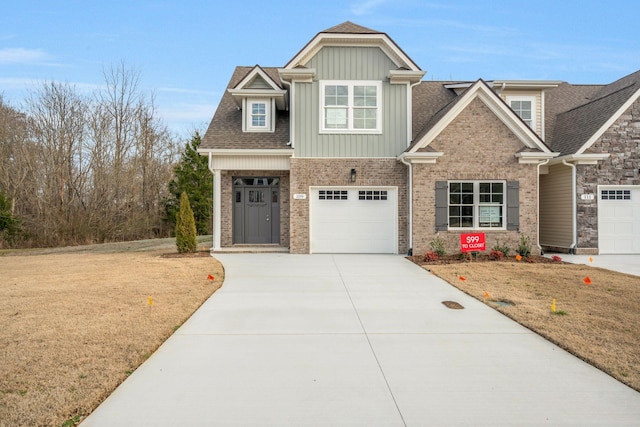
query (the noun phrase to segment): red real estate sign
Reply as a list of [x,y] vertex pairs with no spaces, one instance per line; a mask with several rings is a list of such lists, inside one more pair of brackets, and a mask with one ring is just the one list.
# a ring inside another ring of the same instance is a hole
[[484,251],[486,250],[485,237],[485,233],[470,233],[466,234],[460,234],[460,242],[461,252],[469,252]]

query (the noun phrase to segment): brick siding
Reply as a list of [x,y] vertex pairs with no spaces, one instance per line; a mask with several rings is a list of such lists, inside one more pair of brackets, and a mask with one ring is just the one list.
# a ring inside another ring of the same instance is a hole
[[[290,253],[306,254],[310,252],[309,227],[309,199],[311,186],[391,186],[398,187],[398,202],[399,206],[398,221],[398,247],[400,253],[407,253],[407,192],[406,188],[407,174],[406,167],[394,159],[375,159],[371,158],[363,159],[352,158],[348,159],[336,158],[319,159],[291,158],[291,181],[290,192],[291,214],[290,247]],[[350,172],[353,167],[357,172],[356,182],[350,182]],[[294,194],[307,194],[307,199],[293,199]]]
[[485,231],[488,251],[499,240],[515,251],[521,235],[530,236],[533,254],[539,253],[537,246],[537,164],[519,164],[515,154],[524,146],[515,136],[489,109],[482,101],[476,99],[439,135],[430,144],[430,149],[445,154],[434,164],[417,164],[413,166],[413,194],[414,198],[413,209],[413,254],[418,255],[430,250],[430,243],[438,236],[445,240],[447,253],[456,253],[460,251],[459,239],[460,231],[435,231],[435,182],[451,180],[492,180],[519,181],[520,188],[519,231]]

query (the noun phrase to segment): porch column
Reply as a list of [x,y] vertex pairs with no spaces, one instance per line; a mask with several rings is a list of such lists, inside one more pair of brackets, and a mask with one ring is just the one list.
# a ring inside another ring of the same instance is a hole
[[221,172],[218,168],[213,171],[213,247],[213,251],[221,250]]

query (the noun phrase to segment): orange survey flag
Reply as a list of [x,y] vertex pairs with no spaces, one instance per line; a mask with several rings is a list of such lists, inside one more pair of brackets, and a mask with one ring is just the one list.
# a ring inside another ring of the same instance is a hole
[[459,278],[459,280],[464,281],[466,281],[466,278],[464,276],[460,275]]
[[583,278],[583,282],[587,285],[591,285],[592,283],[591,278],[587,276],[588,277]]
[[209,274],[208,273],[207,279],[211,281],[214,281],[215,279],[215,277],[213,275]]

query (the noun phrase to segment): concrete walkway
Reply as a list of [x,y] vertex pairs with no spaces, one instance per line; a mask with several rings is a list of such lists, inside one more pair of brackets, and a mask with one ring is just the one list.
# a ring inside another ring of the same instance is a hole
[[[399,256],[252,254],[218,254],[226,269],[226,282],[166,343],[122,384],[81,426],[339,426],[514,426],[519,425],[640,426],[640,394],[566,352]],[[448,309],[440,302],[454,300],[466,308],[462,310]]]
[[554,255],[560,256],[564,261],[576,264],[582,264],[590,266],[633,275],[640,276],[640,255],[573,255],[561,253],[549,253],[544,255],[550,257]]

